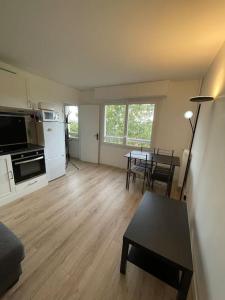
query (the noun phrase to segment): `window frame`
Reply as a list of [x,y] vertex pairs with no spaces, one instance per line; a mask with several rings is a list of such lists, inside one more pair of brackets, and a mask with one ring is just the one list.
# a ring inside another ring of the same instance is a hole
[[[140,101],[134,100],[136,101],[124,101],[111,103],[105,103],[103,106],[102,113],[103,123],[102,121],[103,126],[102,135],[101,140],[102,138],[102,144],[109,145],[117,147],[130,148],[135,149],[139,149],[142,147],[140,146],[136,146],[128,145],[127,142],[128,122],[128,110],[129,105],[136,104],[153,104],[155,105],[154,110],[154,115],[152,125],[152,137],[150,143],[150,147],[144,147],[142,148],[148,149],[152,148],[154,144],[155,131],[156,123],[158,112],[158,102],[156,101]],[[107,105],[124,105],[126,106],[125,113],[124,135],[122,144],[112,143],[105,141],[106,126],[105,109]]]

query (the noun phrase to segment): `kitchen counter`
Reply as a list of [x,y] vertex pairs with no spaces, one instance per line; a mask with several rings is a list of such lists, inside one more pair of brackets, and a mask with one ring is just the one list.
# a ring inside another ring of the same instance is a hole
[[32,144],[26,143],[28,144],[20,145],[2,146],[0,146],[0,155],[14,154],[18,154],[22,153],[27,152],[38,150],[44,149],[44,146]]

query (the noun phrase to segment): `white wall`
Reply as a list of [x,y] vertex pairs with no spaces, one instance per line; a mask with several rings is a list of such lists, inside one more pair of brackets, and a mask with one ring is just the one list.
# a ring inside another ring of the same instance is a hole
[[[0,106],[4,107],[23,108],[37,108],[39,102],[49,103],[57,110],[61,113],[62,119],[64,118],[63,114],[64,110],[64,104],[76,104],[79,102],[80,92],[75,89],[56,82],[40,76],[35,75],[12,66],[0,61],[0,67],[14,72],[17,74],[12,74],[7,72],[3,70],[0,70]],[[72,157],[79,157],[79,155],[77,141],[70,141],[70,151]],[[30,142],[35,142],[35,140],[31,140]]]
[[168,91],[169,82],[170,81],[166,80],[165,81],[161,81],[149,82],[132,84],[124,85],[119,85],[104,87],[95,88],[94,91],[94,98],[97,100],[111,101],[112,100],[123,100],[128,98],[131,99],[135,98],[154,97],[164,97],[167,95]]
[[224,45],[211,65],[206,75],[203,86],[202,95],[211,95],[216,97],[216,101],[212,103],[206,103],[202,104],[199,121],[194,142],[192,154],[192,159],[187,190],[188,194],[188,202],[194,264],[195,286],[198,300],[221,300],[225,299],[225,236],[224,232],[225,226],[225,43]]
[[71,138],[69,142],[69,151],[70,155],[72,158],[76,158],[78,159],[80,158],[80,154],[79,139],[73,138]]
[[[14,72],[17,74],[12,74],[7,72],[3,70],[0,70],[0,106],[4,107],[23,108],[37,108],[39,102],[49,103],[57,110],[61,113],[62,119],[64,118],[63,114],[64,110],[64,104],[78,104],[80,95],[79,91],[75,89],[56,82],[40,76],[35,75],[0,61],[0,67]],[[79,157],[79,145],[77,140],[70,140],[70,152],[72,157]],[[35,140],[28,140],[31,142],[35,142]]]
[[190,142],[191,134],[191,130],[189,122],[184,118],[184,112],[188,110],[196,111],[196,107],[193,103],[188,100],[192,97],[199,94],[200,80],[186,80],[184,81],[170,81],[168,92],[166,99],[159,102],[159,105],[157,119],[157,124],[155,129],[154,146],[159,147],[166,149],[175,149],[176,154],[180,156],[185,148],[187,148]]
[[[15,108],[18,102],[18,107],[23,107],[25,103],[21,104],[25,97],[27,101],[32,103],[36,109],[39,102],[45,102],[58,104],[61,110],[64,104],[74,104],[78,103],[80,94],[78,90],[64,85],[40,76],[35,75],[0,61],[0,67],[16,72],[16,75],[10,74],[6,72],[4,74],[8,77],[10,76],[16,80],[10,81],[12,91],[16,88],[16,93],[11,93],[15,100],[15,101],[8,102],[10,107],[12,102]],[[18,82],[23,82],[24,87],[23,91],[19,90],[21,95],[23,92],[23,97],[20,95],[17,100],[14,94],[18,94]],[[3,94],[3,87],[0,86],[0,106],[6,106],[4,100],[6,96],[1,94]],[[2,76],[5,72],[1,71]],[[16,86],[14,82],[14,81],[16,82]]]
[[[99,104],[117,102],[125,99],[129,99],[132,101],[152,101],[157,103],[156,123],[154,127],[153,147],[158,147],[175,150],[177,155],[181,155],[183,150],[189,145],[191,134],[191,129],[188,121],[184,119],[184,112],[187,110],[195,110],[196,106],[188,100],[189,98],[199,94],[200,80],[187,80],[183,81],[164,81],[140,84],[129,85],[125,85],[125,87],[118,86],[99,88],[97,93],[95,89],[82,92],[81,97],[83,103],[101,103]],[[126,159],[122,156],[131,150],[131,148],[123,146],[112,145],[101,143],[100,152],[100,163],[116,166],[122,168],[126,168]],[[101,98],[95,98],[97,94]],[[141,86],[144,89],[142,94]],[[103,120],[101,120],[101,124],[103,124]]]
[[169,84],[169,80],[164,81],[148,82],[123,85],[118,85],[102,87],[85,90],[82,90],[80,94],[80,103],[85,104],[99,104],[119,101],[123,101],[127,99],[144,99],[155,98],[155,97],[159,98],[163,98],[167,96],[168,92]]

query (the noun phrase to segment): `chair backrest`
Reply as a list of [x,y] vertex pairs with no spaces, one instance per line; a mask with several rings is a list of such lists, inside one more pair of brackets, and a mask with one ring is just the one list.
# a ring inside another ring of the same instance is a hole
[[161,148],[157,148],[156,153],[156,154],[160,155],[164,155],[168,157],[169,160],[168,161],[169,163],[167,164],[170,170],[171,169],[172,171],[173,165],[173,160],[174,154],[174,150],[163,149]]
[[159,148],[157,148],[156,153],[160,155],[165,155],[173,157],[174,155],[174,150],[170,150]]
[[149,167],[148,162],[148,156],[146,153],[145,158],[145,159],[141,161],[143,161],[142,165],[144,168],[144,173],[146,176]]
[[130,163],[132,163],[132,159],[134,159],[134,157],[132,157],[132,152],[129,153],[130,159]]
[[145,158],[144,164],[145,170],[145,172],[148,166],[148,155],[146,153]]
[[155,154],[156,153],[156,149],[155,148],[151,148],[150,147],[149,152]]
[[155,170],[157,170],[154,176],[155,176],[156,180],[162,181],[167,183],[168,184],[169,184],[173,174],[174,168],[173,164],[174,150],[167,150],[159,148],[158,147],[155,154],[161,156],[166,156],[166,158],[164,158],[158,157],[158,162],[155,163]]
[[134,156],[132,156],[132,150],[129,154],[130,164],[129,168],[131,168],[133,162],[134,165],[135,163],[136,165],[137,158]]
[[[144,152],[142,157],[141,160],[139,159],[136,160],[140,160],[140,162],[143,162],[141,163],[144,168],[147,168],[148,166],[148,154],[145,154],[144,156]],[[130,156],[130,160],[132,157],[133,156]]]
[[142,152],[146,152],[155,153],[156,149],[154,148],[146,148],[141,146],[140,151]]

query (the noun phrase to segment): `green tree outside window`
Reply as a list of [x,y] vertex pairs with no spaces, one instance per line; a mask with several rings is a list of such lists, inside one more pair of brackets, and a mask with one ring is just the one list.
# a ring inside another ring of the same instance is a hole
[[78,106],[66,106],[66,113],[68,116],[68,125],[69,137],[72,138],[78,138],[79,136],[79,125],[78,112],[79,114]]
[[155,104],[130,104],[126,105],[105,105],[105,128],[104,141],[109,143],[124,144],[137,147],[150,147],[152,138],[152,131],[154,116]]

